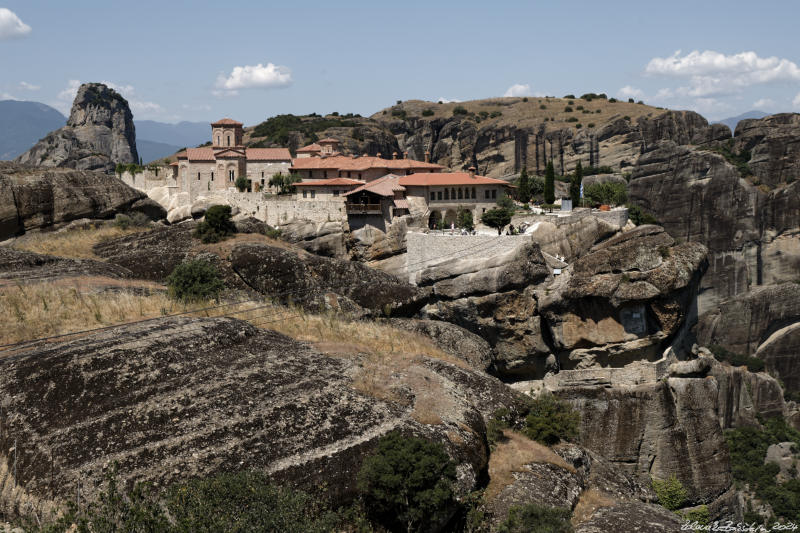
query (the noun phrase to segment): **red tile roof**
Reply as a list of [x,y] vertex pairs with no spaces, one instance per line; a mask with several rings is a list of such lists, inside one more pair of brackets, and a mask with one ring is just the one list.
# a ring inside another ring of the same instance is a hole
[[366,191],[386,197],[393,197],[396,191],[405,191],[405,188],[399,184],[400,177],[392,174],[390,174],[363,185],[349,192],[345,196],[353,195],[359,192]]
[[311,152],[317,152],[321,151],[321,147],[319,144],[313,143],[298,149],[297,150],[298,153]]
[[272,161],[291,161],[291,155],[288,149],[284,148],[247,148],[246,153],[247,160]]
[[364,185],[363,181],[346,178],[330,178],[332,179],[312,180],[307,180],[294,184],[294,186],[357,186]]
[[339,140],[334,138],[329,137],[317,141],[318,144],[331,144],[336,143],[334,144],[339,144],[340,142]]
[[183,159],[187,158],[187,154],[186,149],[175,154],[177,159]]
[[214,149],[211,147],[204,147],[202,148],[187,148],[185,152],[188,160],[193,161],[214,161],[215,159]]
[[239,122],[229,118],[223,118],[215,122],[211,123],[211,126],[224,126],[228,125],[237,126],[243,126],[243,124]]
[[237,158],[245,156],[245,147],[233,147],[231,148],[226,148],[222,150],[218,150],[214,152],[214,157],[217,158],[235,157]]
[[461,185],[492,185],[511,186],[507,181],[477,175],[470,177],[469,173],[463,172],[454,172],[450,173],[417,173],[399,177],[399,183],[404,186],[438,186]]
[[409,206],[408,201],[405,199],[394,199],[394,206],[400,209],[410,209]]
[[292,168],[298,170],[329,169],[351,171],[364,171],[369,169],[404,170],[418,169],[423,170],[438,170],[443,168],[441,165],[408,159],[397,159],[391,160],[367,156],[358,157],[346,156],[333,156],[329,157],[317,157],[297,158],[292,160]]

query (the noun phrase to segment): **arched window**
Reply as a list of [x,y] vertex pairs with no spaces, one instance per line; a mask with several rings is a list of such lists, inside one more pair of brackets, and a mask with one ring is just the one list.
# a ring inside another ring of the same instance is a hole
[[219,135],[217,135],[217,139],[216,142],[217,146],[220,146],[221,144],[221,140]]
[[227,138],[227,146],[230,146],[230,135],[228,135]]
[[199,171],[197,174],[197,180],[199,181],[201,178],[201,174]]

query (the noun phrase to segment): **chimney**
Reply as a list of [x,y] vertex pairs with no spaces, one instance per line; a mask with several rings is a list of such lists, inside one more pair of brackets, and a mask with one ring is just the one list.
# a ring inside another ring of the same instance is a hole
[[426,150],[425,153],[424,160],[426,163],[430,163],[430,155],[431,155],[429,150]]
[[408,151],[404,151],[403,154],[403,159],[408,159]]
[[469,177],[474,179],[475,177],[475,172],[476,170],[474,166],[470,166],[468,170],[469,173]]
[[392,158],[393,160],[397,159],[397,152],[393,152],[392,154]]

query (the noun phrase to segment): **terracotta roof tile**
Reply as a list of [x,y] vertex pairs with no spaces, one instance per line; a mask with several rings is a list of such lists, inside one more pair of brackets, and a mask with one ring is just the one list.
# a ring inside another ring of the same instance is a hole
[[247,160],[276,161],[291,161],[291,155],[288,149],[284,148],[247,148],[246,153]]
[[214,161],[215,159],[214,149],[211,147],[204,147],[202,148],[187,148],[186,153],[188,160],[193,161]]
[[215,122],[211,123],[211,126],[227,126],[225,125],[243,126],[243,124],[242,123],[229,118],[223,118]]
[[391,174],[390,174],[359,187],[348,193],[345,196],[353,195],[359,192],[366,191],[386,197],[393,197],[396,191],[405,191],[405,188],[400,185],[398,181],[401,177]]
[[394,206],[400,209],[410,209],[408,202],[406,199],[394,199]]
[[306,180],[294,184],[294,186],[359,186],[364,184],[363,181],[346,178],[330,178],[332,179],[312,180]]
[[463,172],[454,172],[450,173],[417,173],[399,177],[399,183],[404,186],[434,186],[457,185],[474,185],[478,184],[485,185],[493,185],[511,186],[507,181],[477,175],[470,177],[469,173]]
[[330,144],[334,143],[339,144],[340,142],[339,140],[334,138],[329,137],[317,141],[318,144]]
[[304,147],[297,149],[297,153],[312,152],[317,152],[321,151],[321,147],[319,144],[313,143]]

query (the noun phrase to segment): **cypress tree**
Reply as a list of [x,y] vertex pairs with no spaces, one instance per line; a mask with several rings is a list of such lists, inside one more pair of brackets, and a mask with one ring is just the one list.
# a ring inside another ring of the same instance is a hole
[[578,160],[576,168],[571,180],[570,187],[570,195],[572,202],[573,208],[578,206],[580,201],[580,189],[583,176],[582,163]]
[[525,204],[529,203],[531,196],[530,182],[528,176],[526,166],[523,166],[520,175],[518,182],[518,197],[519,201]]
[[544,199],[546,204],[553,204],[555,200],[555,194],[554,187],[555,175],[554,166],[551,158],[546,167],[545,176],[544,195]]

